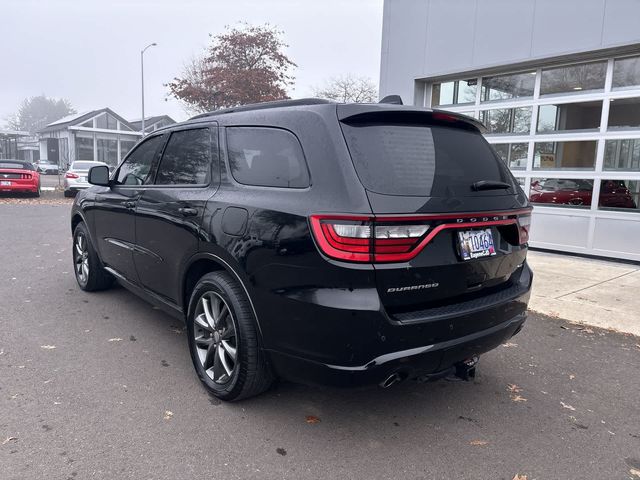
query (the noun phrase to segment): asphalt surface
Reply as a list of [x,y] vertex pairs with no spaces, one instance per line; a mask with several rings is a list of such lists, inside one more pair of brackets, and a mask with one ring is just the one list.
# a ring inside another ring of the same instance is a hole
[[94,294],[81,293],[74,281],[70,250],[69,205],[0,204],[0,479],[166,479],[189,478],[242,479],[513,479],[517,474],[531,479],[640,479],[640,338],[570,325],[562,321],[532,314],[522,334],[482,358],[474,382],[403,383],[387,390],[339,391],[282,383],[265,395],[236,404],[224,404],[208,396],[193,373],[182,325],[121,288]]

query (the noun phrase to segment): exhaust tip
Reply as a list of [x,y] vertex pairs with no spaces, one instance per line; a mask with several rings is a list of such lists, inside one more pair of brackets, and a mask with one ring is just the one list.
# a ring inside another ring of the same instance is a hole
[[386,389],[399,382],[403,380],[402,376],[397,372],[395,372],[392,374],[384,380],[379,384],[380,386],[381,387]]

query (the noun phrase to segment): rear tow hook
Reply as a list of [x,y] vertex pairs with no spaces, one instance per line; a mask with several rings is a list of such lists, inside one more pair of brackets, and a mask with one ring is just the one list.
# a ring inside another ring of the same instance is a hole
[[478,356],[474,356],[455,365],[455,377],[465,381],[470,381],[474,379],[476,375],[476,366],[479,360]]

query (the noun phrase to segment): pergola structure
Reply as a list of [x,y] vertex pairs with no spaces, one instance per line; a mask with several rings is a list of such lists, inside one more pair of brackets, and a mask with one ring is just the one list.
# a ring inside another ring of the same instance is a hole
[[18,143],[19,139],[30,136],[29,132],[14,130],[0,130],[0,159],[18,158]]

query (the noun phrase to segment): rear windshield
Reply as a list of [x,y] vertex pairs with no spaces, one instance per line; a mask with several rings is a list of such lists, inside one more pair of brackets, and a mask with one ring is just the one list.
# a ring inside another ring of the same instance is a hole
[[[367,190],[383,194],[411,196],[460,196],[476,194],[470,187],[474,182],[485,180],[506,182],[513,185],[512,176],[501,163],[490,146],[480,133],[446,126],[424,125],[357,124],[342,124],[348,147],[358,175]],[[481,194],[502,195],[515,193],[515,184],[512,189],[487,191]]]
[[29,163],[14,162],[0,161],[0,168],[9,169],[19,169],[34,170],[33,166]]
[[73,162],[72,167],[73,169],[80,170],[87,170],[94,166],[101,165],[103,164],[101,163],[92,162],[88,162],[76,161],[78,162]]

